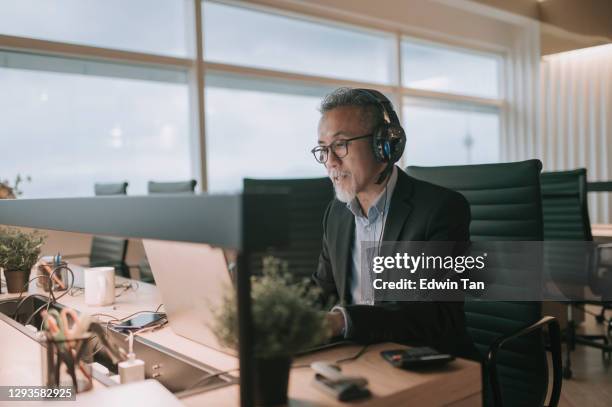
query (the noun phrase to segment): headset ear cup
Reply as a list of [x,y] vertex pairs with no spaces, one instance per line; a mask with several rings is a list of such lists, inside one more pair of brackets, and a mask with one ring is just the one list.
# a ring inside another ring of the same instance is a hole
[[384,158],[385,162],[388,162],[390,160],[391,152],[391,148],[390,144],[388,140],[385,140],[383,146],[383,150]]
[[382,142],[382,134],[384,130],[384,127],[380,127],[375,131],[373,132],[372,143],[372,150],[374,157],[377,162],[384,162],[384,156]]
[[404,130],[401,126],[389,126],[388,136],[389,150],[390,152],[389,157],[389,161],[394,163],[400,160],[403,154],[405,148],[406,138]]

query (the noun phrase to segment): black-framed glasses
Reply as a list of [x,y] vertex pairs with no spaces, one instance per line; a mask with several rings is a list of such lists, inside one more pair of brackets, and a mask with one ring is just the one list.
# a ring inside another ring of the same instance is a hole
[[327,162],[329,155],[329,151],[331,150],[337,158],[345,158],[348,154],[348,147],[350,142],[361,139],[366,138],[372,137],[373,133],[361,136],[355,137],[348,139],[342,139],[336,140],[331,143],[327,146],[323,146],[321,145],[313,148],[311,152],[314,156],[317,162],[324,164]]

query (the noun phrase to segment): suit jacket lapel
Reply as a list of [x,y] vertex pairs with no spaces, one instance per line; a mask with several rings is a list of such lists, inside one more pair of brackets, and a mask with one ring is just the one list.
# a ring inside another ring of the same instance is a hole
[[385,227],[383,235],[383,241],[396,241],[400,240],[400,236],[406,222],[412,210],[412,205],[410,201],[412,197],[413,189],[412,179],[400,169],[398,167],[398,179],[391,199],[388,216],[385,222]]
[[348,294],[348,274],[352,259],[351,254],[351,248],[354,238],[355,221],[352,213],[347,209],[343,212],[343,214],[338,225],[338,239],[336,240],[337,266],[335,269],[335,275],[334,277],[336,282],[341,282],[341,285],[337,288],[339,289],[340,303],[344,305],[349,301]]

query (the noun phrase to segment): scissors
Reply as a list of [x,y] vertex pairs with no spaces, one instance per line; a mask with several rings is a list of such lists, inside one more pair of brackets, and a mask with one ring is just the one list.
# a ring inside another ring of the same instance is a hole
[[[61,326],[65,339],[68,340],[67,345],[72,348],[75,347],[75,342],[69,340],[72,339],[79,338],[84,332],[78,315],[75,310],[67,308],[63,308],[60,314]],[[72,322],[70,324],[69,318]]]
[[[89,324],[81,322],[78,315],[74,309],[64,308],[61,313],[56,310],[51,310],[42,314],[49,332],[57,343],[60,353],[66,364],[76,387],[75,363],[76,359],[82,352],[85,343],[81,343],[81,348],[77,353],[76,346],[77,341],[72,340],[81,337]],[[78,365],[80,370],[88,379],[90,376],[79,360]]]
[[44,325],[51,336],[52,340],[56,343],[58,350],[59,360],[55,367],[55,377],[59,385],[59,375],[60,365],[62,361],[66,364],[69,373],[76,389],[77,384],[76,375],[74,367],[74,361],[70,352],[66,346],[65,339],[66,339],[60,314],[57,310],[50,310],[41,312],[43,319]]

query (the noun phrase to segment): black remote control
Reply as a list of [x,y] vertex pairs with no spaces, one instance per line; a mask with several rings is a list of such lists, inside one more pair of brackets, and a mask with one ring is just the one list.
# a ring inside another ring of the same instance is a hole
[[415,369],[440,366],[454,360],[454,356],[445,353],[441,353],[434,349],[429,347],[415,347],[415,348],[392,350],[382,351],[381,356],[395,367],[406,369]]

